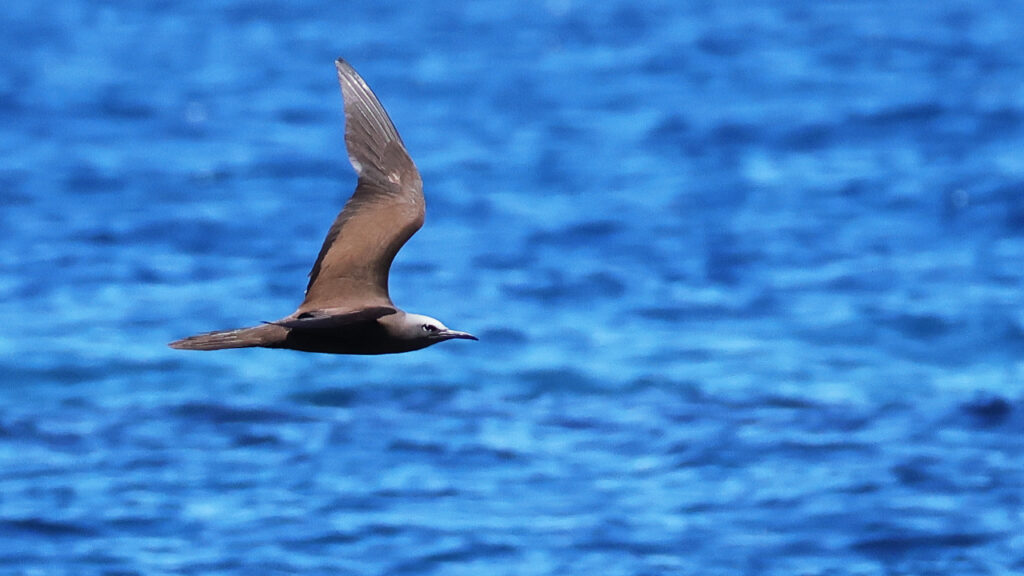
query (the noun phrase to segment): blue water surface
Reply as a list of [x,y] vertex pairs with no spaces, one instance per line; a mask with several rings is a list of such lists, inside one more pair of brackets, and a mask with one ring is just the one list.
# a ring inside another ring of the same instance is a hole
[[[729,575],[1017,574],[1024,571],[1024,37],[1024,2],[985,0],[899,2],[579,1],[320,2],[8,0],[0,15],[0,573],[34,575],[472,574]],[[202,353],[170,350],[165,343],[197,332],[256,324],[294,311],[322,238],[356,181],[344,151],[342,105],[332,62],[339,55],[354,63],[385,104],[424,176],[428,222],[395,260],[391,291],[396,304],[481,336],[401,356],[347,357],[255,349]]]

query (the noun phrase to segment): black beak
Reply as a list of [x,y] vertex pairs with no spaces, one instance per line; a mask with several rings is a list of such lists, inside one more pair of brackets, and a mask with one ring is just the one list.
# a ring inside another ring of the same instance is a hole
[[452,330],[446,330],[440,334],[446,339],[464,339],[477,341],[479,339],[470,333]]

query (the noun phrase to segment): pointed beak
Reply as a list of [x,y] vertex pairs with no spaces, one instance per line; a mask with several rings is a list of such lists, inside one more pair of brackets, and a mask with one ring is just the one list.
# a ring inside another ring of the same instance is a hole
[[478,338],[468,332],[464,332],[452,330],[445,330],[441,335],[446,339],[458,339],[479,340]]

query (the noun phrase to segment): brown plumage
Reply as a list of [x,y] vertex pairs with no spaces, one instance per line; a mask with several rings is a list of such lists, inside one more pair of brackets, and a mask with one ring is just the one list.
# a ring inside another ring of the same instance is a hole
[[452,338],[477,339],[468,333],[451,330],[433,318],[403,312],[392,303],[388,290],[390,266],[398,251],[424,223],[425,207],[421,178],[390,118],[366,83],[347,62],[338,58],[336,65],[345,107],[345,139],[350,161],[358,176],[356,189],[330,228],[312,269],[304,300],[294,313],[280,320],[248,328],[218,331],[190,337],[170,343],[173,348],[195,350],[253,347],[284,348],[315,352],[359,354],[375,354],[412,351]]

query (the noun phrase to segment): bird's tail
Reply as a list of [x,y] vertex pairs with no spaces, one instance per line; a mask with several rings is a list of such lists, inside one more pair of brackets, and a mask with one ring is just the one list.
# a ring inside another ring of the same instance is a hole
[[169,343],[170,348],[190,350],[211,350],[253,347],[272,347],[284,340],[288,332],[287,328],[273,324],[265,324],[258,326],[229,330],[217,331],[195,335]]

